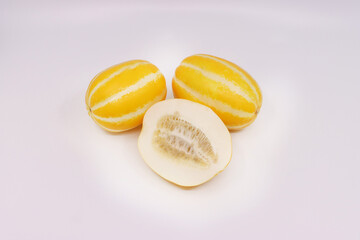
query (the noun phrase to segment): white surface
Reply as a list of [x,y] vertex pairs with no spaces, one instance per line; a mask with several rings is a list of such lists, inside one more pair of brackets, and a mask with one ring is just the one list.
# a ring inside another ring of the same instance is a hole
[[[36,1],[30,2],[0,1],[0,14],[0,239],[108,239],[360,239],[360,173],[359,137],[360,133],[359,92],[360,21],[358,4],[354,1],[310,1],[242,2],[222,1],[221,5],[190,1],[176,5],[161,1],[151,4],[136,4],[69,1],[62,2]],[[148,60],[158,66],[167,79],[169,93],[168,98],[172,97],[170,81],[176,67],[184,57],[197,53],[208,53],[231,60],[246,69],[258,82],[262,88],[264,99],[260,115],[253,125],[242,131],[232,133],[234,153],[232,161],[226,170],[207,184],[191,190],[183,190],[168,183],[152,172],[140,158],[137,148],[139,128],[122,134],[108,134],[95,125],[86,112],[84,96],[88,83],[95,74],[107,67],[126,60],[138,58]]]

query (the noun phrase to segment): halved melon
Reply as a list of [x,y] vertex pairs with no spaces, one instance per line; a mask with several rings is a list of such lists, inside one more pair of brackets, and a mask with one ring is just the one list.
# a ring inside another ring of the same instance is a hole
[[155,104],[147,111],[144,117],[142,130],[138,140],[138,148],[143,159],[152,170],[165,179],[175,184],[186,187],[196,186],[208,181],[220,172],[223,171],[230,161],[232,152],[231,136],[228,130],[220,118],[209,108],[201,104],[182,99],[169,99]]

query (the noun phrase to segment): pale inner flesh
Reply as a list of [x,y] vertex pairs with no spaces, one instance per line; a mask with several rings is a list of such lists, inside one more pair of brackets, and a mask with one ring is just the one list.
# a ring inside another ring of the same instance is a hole
[[153,144],[158,151],[167,155],[167,157],[184,164],[190,164],[206,168],[217,162],[218,158],[211,143],[204,133],[198,128],[193,125],[189,122],[181,118],[179,112],[174,112],[176,113],[163,116],[158,120],[156,129],[153,136]]

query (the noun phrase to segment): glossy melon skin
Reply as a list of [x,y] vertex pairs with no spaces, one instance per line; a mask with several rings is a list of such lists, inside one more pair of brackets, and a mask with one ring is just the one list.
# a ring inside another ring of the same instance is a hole
[[143,116],[148,108],[157,102],[166,99],[166,85],[165,78],[156,66],[147,61],[141,60],[132,60],[108,68],[96,75],[91,82],[87,90],[85,98],[87,109],[89,114],[95,122],[97,124],[104,129],[111,132],[120,132],[137,127],[142,124]]
[[262,95],[259,87],[256,81],[244,70],[235,64],[224,59],[209,55],[203,54],[197,54],[185,58],[177,68],[172,83],[173,92],[175,97],[186,99],[206,105],[216,112],[230,130],[238,130],[244,128],[252,123],[255,119],[260,110],[262,103]]

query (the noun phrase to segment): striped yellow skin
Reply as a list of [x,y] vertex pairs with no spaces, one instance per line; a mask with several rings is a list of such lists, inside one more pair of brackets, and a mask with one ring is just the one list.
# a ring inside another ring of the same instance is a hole
[[157,102],[166,99],[166,85],[165,78],[156,66],[144,60],[132,60],[111,67],[101,72],[94,77],[89,86],[86,93],[86,102],[88,113],[97,124],[104,129],[111,132],[120,132],[134,128],[142,124],[143,117],[148,108]]
[[229,130],[239,130],[251,124],[255,119],[262,105],[262,97],[260,89],[255,80],[246,72],[241,68],[235,64],[226,60],[214,56],[203,54],[198,54],[185,58],[177,68],[172,83],[173,92],[176,98],[183,98],[203,104],[214,110],[223,121]]

